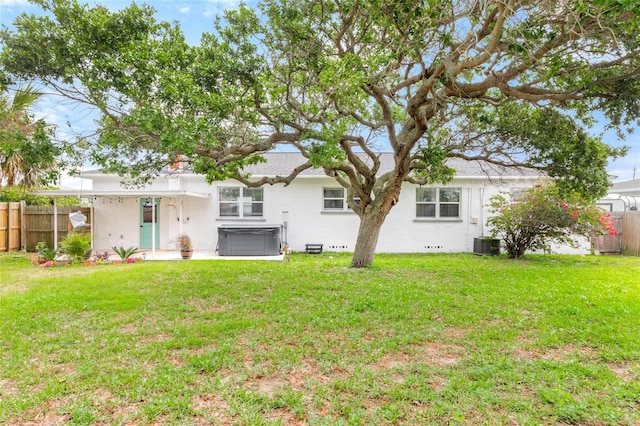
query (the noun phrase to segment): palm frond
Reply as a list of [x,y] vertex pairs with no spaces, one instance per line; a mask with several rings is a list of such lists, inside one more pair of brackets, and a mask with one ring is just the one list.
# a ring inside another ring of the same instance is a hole
[[30,84],[25,87],[18,88],[15,93],[13,99],[11,107],[11,111],[15,113],[23,113],[33,106],[33,105],[42,95],[42,93],[38,91]]

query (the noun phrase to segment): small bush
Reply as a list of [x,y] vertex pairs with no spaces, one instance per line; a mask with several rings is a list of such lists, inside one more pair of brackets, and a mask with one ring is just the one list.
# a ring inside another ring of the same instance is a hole
[[71,263],[81,263],[90,258],[92,252],[91,245],[91,235],[87,234],[73,232],[68,234],[59,244],[59,249],[60,253],[66,255]]
[[487,224],[492,228],[492,236],[501,238],[508,254],[512,258],[522,257],[528,249],[542,249],[549,252],[552,243],[576,245],[575,236],[591,237],[606,234],[615,235],[617,232],[611,221],[611,217],[600,209],[594,203],[589,203],[576,194],[564,195],[553,185],[539,186],[526,191],[520,200],[512,200],[507,196],[501,194],[491,197],[490,202],[491,212],[496,215],[487,220]]
[[121,246],[119,247],[114,247],[116,246],[112,247],[112,248],[121,259],[122,261],[126,261],[132,256],[136,253],[138,252],[138,247],[131,246],[131,247],[125,249],[125,248]]
[[43,263],[49,261],[54,261],[57,255],[57,251],[54,249],[49,249],[46,242],[38,242],[36,246],[37,260],[38,258],[39,263]]

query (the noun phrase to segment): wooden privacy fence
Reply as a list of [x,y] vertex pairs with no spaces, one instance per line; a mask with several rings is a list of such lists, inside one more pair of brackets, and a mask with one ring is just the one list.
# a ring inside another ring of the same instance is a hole
[[5,251],[17,251],[21,249],[23,245],[22,236],[22,216],[24,207],[24,202],[0,202],[0,252]]
[[621,233],[621,237],[622,253],[627,255],[640,256],[640,211],[630,211],[624,212],[622,216]]
[[611,215],[615,227],[618,231],[618,235],[606,235],[597,237],[592,240],[595,250],[601,254],[621,254],[635,256],[640,256],[640,211],[627,211],[625,212],[612,212]]
[[[55,214],[53,206],[25,206],[23,202],[0,202],[0,252],[7,251],[17,251],[21,250],[34,251],[38,242],[45,242],[49,248],[54,248],[54,220]],[[79,211],[87,217],[86,223],[90,226],[91,212],[91,207],[67,206],[58,206],[57,211],[57,225],[58,241],[64,239],[73,228],[68,215]]]
[[[23,225],[25,246],[27,251],[34,251],[38,242],[45,242],[49,248],[54,248],[54,207],[50,206],[26,206],[24,214],[24,227]],[[90,224],[91,215],[90,211],[90,207],[64,206],[59,206],[57,209],[57,225],[58,241],[64,239],[73,228],[69,219],[69,214],[79,211],[83,213],[87,218],[86,224]]]
[[615,228],[619,233],[616,235],[605,235],[592,238],[592,249],[595,249],[596,253],[605,255],[612,254],[620,254],[623,252],[622,237],[622,232],[623,212],[611,212],[611,217]]

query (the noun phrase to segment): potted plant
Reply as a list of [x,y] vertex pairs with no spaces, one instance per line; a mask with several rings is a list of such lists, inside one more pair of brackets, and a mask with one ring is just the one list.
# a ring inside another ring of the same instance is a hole
[[179,234],[176,240],[176,244],[180,252],[183,259],[191,259],[193,252],[193,248],[191,239],[188,234]]

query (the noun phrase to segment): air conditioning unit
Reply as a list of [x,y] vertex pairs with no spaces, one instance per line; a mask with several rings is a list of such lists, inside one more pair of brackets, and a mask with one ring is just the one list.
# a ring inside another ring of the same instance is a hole
[[491,237],[479,237],[474,239],[474,244],[473,253],[479,255],[489,255],[494,256],[500,254],[500,239],[495,239]]

